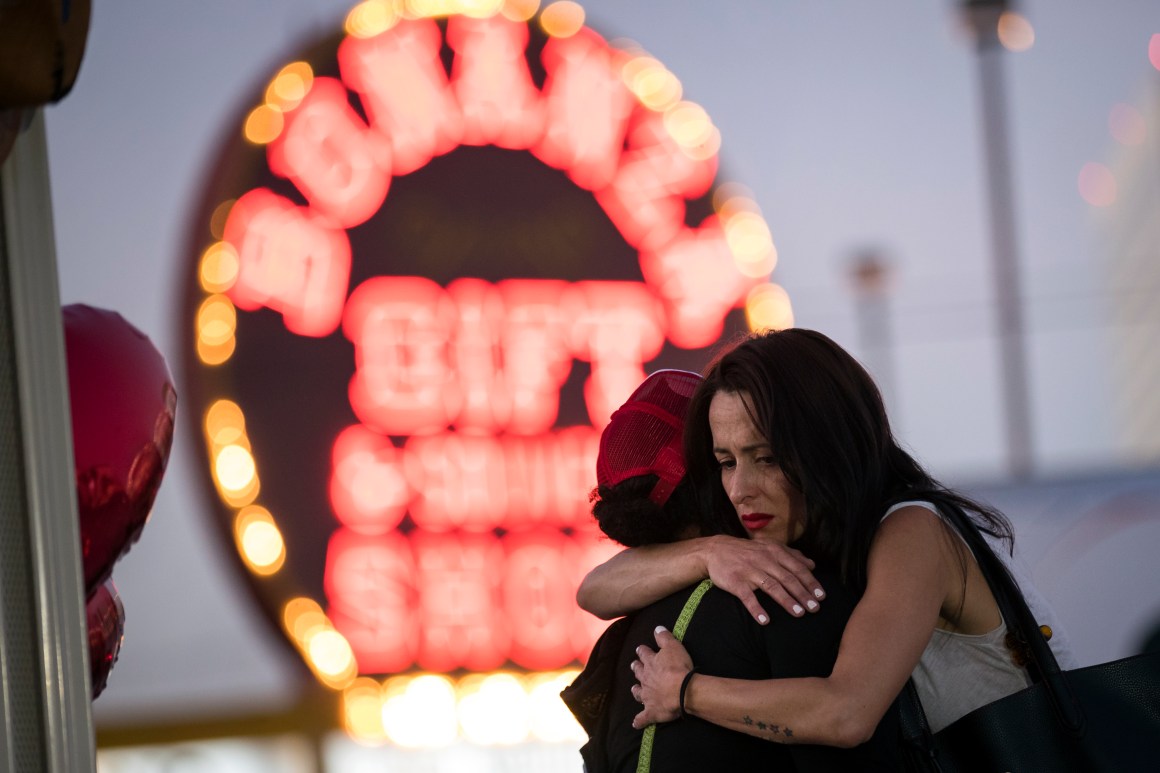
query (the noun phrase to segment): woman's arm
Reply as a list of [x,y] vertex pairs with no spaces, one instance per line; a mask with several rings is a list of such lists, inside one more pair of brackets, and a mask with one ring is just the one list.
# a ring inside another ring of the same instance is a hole
[[[870,552],[867,590],[848,621],[830,677],[752,681],[693,675],[685,694],[685,711],[713,723],[773,741],[811,743],[850,747],[866,741],[905,684],[935,628],[943,604],[954,584],[957,568],[938,518],[924,508],[912,507],[897,511],[881,525]],[[692,664],[684,648],[663,628],[657,635],[659,653],[642,646],[633,669],[640,683],[633,692],[646,708],[634,720],[635,727],[675,719],[679,712],[679,686]]]
[[815,563],[798,551],[783,545],[720,535],[625,550],[589,572],[578,589],[577,602],[580,607],[606,620],[635,611],[674,592],[706,578],[712,579],[715,585],[738,597],[758,622],[764,624],[769,621],[754,592],[760,588],[791,614],[800,615],[807,611],[816,611],[825,592],[810,572]]

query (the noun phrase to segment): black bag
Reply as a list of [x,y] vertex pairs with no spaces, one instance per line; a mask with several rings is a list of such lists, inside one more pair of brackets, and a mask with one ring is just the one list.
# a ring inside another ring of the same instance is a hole
[[1062,671],[1009,572],[959,505],[942,497],[930,498],[969,546],[995,598],[1004,621],[1025,651],[1033,686],[976,709],[932,735],[912,681],[908,683],[900,699],[904,749],[910,769],[923,772],[1008,771],[1012,773],[1128,772],[1160,770],[1160,652],[1147,653],[1082,669]]

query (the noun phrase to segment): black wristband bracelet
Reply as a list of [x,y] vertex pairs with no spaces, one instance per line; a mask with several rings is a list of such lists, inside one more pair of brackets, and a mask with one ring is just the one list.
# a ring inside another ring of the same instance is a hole
[[680,717],[683,719],[688,717],[685,707],[686,694],[688,686],[692,678],[697,672],[695,666],[686,674],[681,683],[679,691],[679,705]]

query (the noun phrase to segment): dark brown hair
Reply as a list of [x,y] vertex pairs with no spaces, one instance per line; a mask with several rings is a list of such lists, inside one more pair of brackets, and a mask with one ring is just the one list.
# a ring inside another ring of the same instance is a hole
[[870,543],[889,504],[907,499],[921,499],[923,491],[940,493],[960,505],[987,534],[1011,540],[1011,526],[1000,513],[945,488],[897,443],[892,434],[881,396],[870,376],[855,359],[828,337],[815,331],[797,328],[751,335],[730,346],[710,364],[690,406],[685,436],[688,476],[713,508],[734,511],[721,485],[708,418],[711,399],[719,392],[747,394],[755,425],[770,444],[774,458],[789,482],[802,492],[806,514],[801,535],[795,544],[811,557],[834,564],[851,587],[864,590]]

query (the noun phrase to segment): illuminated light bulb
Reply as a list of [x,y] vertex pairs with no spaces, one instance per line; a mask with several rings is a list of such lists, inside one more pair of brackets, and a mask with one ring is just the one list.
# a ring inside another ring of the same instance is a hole
[[639,97],[644,105],[656,111],[662,111],[666,110],[679,102],[683,93],[682,87],[675,75],[666,69],[653,69],[642,75],[639,84]]
[[492,16],[498,13],[502,4],[502,0],[405,0],[405,6],[404,16],[408,18],[437,18],[460,14],[480,18]]
[[745,307],[747,322],[751,331],[788,329],[794,325],[792,306],[787,292],[777,284],[767,283],[753,288],[748,294]]
[[305,648],[312,664],[321,675],[331,680],[340,679],[348,675],[352,678],[355,665],[354,655],[349,643],[343,635],[332,628],[315,631],[308,639]]
[[1078,189],[1082,197],[1092,206],[1103,207],[1109,206],[1114,203],[1117,197],[1117,184],[1113,174],[1104,164],[1089,162],[1082,167],[1078,177]]
[[719,130],[715,127],[711,125],[708,137],[702,143],[692,146],[680,146],[680,150],[687,156],[695,160],[706,160],[715,156],[719,152],[721,144],[721,136]]
[[756,277],[768,276],[776,265],[776,252],[768,226],[765,221],[759,214],[752,212],[737,212],[724,220],[724,228],[726,239],[738,268],[745,276]]
[[395,26],[400,19],[400,15],[396,9],[395,4],[387,0],[367,0],[353,7],[345,19],[344,26],[345,32],[354,38],[370,38],[385,32]]
[[457,2],[449,2],[448,5],[453,6],[453,12],[473,18],[489,18],[500,13],[504,5],[504,0],[457,0]]
[[283,111],[288,111],[298,106],[308,93],[313,83],[313,71],[308,63],[299,61],[291,63],[282,68],[272,81],[267,89],[265,97],[268,105],[278,108]]
[[667,131],[677,144],[683,148],[694,148],[703,144],[711,138],[714,127],[705,110],[694,102],[681,102],[667,110],[664,115],[664,124]]
[[232,198],[219,203],[215,208],[210,217],[209,229],[213,238],[220,240],[224,238],[224,233],[225,225],[231,210],[236,200]]
[[1145,119],[1135,107],[1122,103],[1118,103],[1111,109],[1108,122],[1110,135],[1120,143],[1129,146],[1137,146],[1142,144],[1146,138],[1147,130]]
[[505,0],[502,5],[501,13],[509,20],[517,22],[526,22],[533,18],[538,10],[540,5],[540,0]]
[[218,241],[208,247],[202,255],[199,275],[202,288],[211,293],[219,293],[230,289],[236,281],[240,267],[237,252],[229,243]]
[[558,0],[542,10],[539,20],[540,26],[547,35],[558,38],[566,38],[576,34],[583,27],[585,19],[585,11],[579,4],[570,0]]
[[382,723],[387,736],[393,742],[401,746],[412,748],[432,747],[447,745],[455,741],[458,734],[455,693],[451,681],[444,677],[433,675],[422,675],[406,681],[405,687],[388,684],[382,711]]
[[679,103],[683,92],[682,86],[677,77],[655,59],[645,56],[627,62],[621,73],[630,89],[645,106],[657,112],[668,110]]
[[270,513],[263,507],[252,505],[241,510],[236,517],[234,526],[235,536],[239,551],[250,570],[260,575],[271,575],[281,568],[285,560],[285,545],[284,540]]
[[197,316],[197,323],[199,340],[210,346],[221,346],[234,337],[236,325],[236,311],[231,301],[225,295],[215,294],[205,299],[199,309]]
[[998,22],[997,33],[999,41],[1003,47],[1012,52],[1023,52],[1028,50],[1033,46],[1035,39],[1034,29],[1028,20],[1020,14],[1012,11],[1006,11],[1001,14]]
[[1151,36],[1148,50],[1149,60],[1155,69],[1160,70],[1160,33],[1156,33]]
[[570,670],[558,673],[534,675],[528,682],[529,729],[533,737],[546,743],[583,742],[587,737],[586,733],[560,698],[560,692],[580,675],[578,670]]
[[245,122],[243,131],[246,140],[257,145],[265,145],[277,138],[281,133],[284,127],[284,117],[281,109],[265,104],[252,110]]
[[218,451],[214,466],[215,476],[220,486],[224,489],[231,492],[241,492],[248,488],[256,478],[256,468],[254,460],[249,450],[236,443],[225,446]]
[[237,404],[227,399],[219,399],[213,403],[206,412],[203,424],[206,436],[209,441],[214,447],[215,451],[224,446],[237,442],[244,434],[245,421],[243,412]]
[[197,354],[200,361],[204,364],[210,366],[220,365],[229,360],[235,350],[236,342],[232,337],[226,343],[218,345],[208,345],[199,339],[197,343]]
[[315,631],[329,627],[329,621],[317,603],[313,599],[306,597],[297,597],[287,602],[283,608],[282,620],[284,629],[290,637],[301,647]]
[[385,742],[386,736],[382,723],[382,695],[380,686],[375,680],[367,677],[356,678],[342,693],[342,715],[344,728],[349,735],[358,742],[376,745]]
[[480,745],[511,745],[527,740],[529,724],[528,696],[521,682],[512,674],[496,673],[475,680],[468,678],[462,684],[463,693],[458,705],[459,722],[467,739]]

